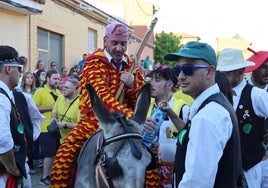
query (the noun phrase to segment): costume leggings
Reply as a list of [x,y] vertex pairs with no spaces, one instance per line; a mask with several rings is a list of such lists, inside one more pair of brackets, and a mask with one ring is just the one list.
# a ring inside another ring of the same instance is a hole
[[54,188],[69,187],[73,187],[74,182],[75,178],[75,172],[72,171],[76,168],[72,168],[74,163],[75,164],[76,164],[76,160],[79,152],[85,141],[98,130],[98,124],[96,120],[94,121],[81,121],[80,119],[80,121],[77,125],[67,136],[64,140],[57,152],[53,165],[51,173],[51,187]]

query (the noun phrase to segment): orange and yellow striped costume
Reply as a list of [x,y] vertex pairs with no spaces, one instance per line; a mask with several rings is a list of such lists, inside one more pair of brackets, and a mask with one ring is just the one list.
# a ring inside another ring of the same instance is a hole
[[157,169],[153,169],[155,170],[150,170],[146,171],[146,188],[161,188],[160,179],[159,174]]
[[[91,84],[95,89],[109,111],[117,111],[123,113],[128,119],[132,116],[138,93],[141,88],[144,84],[144,77],[142,72],[143,71],[136,67],[135,76],[135,89],[130,89],[126,88],[126,94],[123,102],[121,105],[115,98],[115,94],[119,87],[120,79],[118,71],[113,67],[105,56],[104,57],[103,49],[99,49],[88,57],[80,76],[79,80],[80,92],[80,97],[79,108],[81,116],[80,120],[77,125],[68,135],[61,145],[56,155],[51,174],[51,187],[55,188],[66,187],[73,187],[73,182],[69,181],[75,173],[73,173],[71,167],[77,156],[82,146],[87,139],[99,129],[98,121],[93,113],[87,90],[86,91],[85,84],[87,83]],[[127,55],[125,55],[128,64],[124,66],[123,71],[128,71],[132,63]]]

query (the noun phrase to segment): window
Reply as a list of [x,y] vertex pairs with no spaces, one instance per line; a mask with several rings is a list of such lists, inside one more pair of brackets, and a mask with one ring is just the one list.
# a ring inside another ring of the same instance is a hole
[[41,60],[45,62],[46,69],[48,69],[51,61],[52,62],[53,61],[57,63],[57,68],[59,72],[60,72],[62,65],[62,35],[46,30],[39,28],[38,27],[37,36],[38,58],[38,60]]
[[96,50],[97,46],[97,31],[92,29],[89,29],[88,36],[88,52],[91,53]]

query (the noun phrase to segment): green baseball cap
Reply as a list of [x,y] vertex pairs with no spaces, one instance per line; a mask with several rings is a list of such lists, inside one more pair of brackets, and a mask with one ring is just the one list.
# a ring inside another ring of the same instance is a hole
[[178,61],[176,60],[180,57],[197,59],[201,59],[205,61],[209,64],[214,66],[216,69],[217,65],[217,61],[216,54],[214,50],[209,44],[196,41],[192,41],[185,44],[185,45],[181,47],[177,53],[169,53],[164,56],[164,60],[171,61]]

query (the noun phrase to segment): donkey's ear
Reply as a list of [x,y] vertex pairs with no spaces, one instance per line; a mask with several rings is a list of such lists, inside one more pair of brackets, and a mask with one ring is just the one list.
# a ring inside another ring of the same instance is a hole
[[136,104],[134,112],[134,115],[132,119],[133,120],[138,123],[141,124],[143,124],[145,121],[150,104],[151,95],[150,94],[150,84],[148,83],[144,85],[140,91],[139,94]]
[[86,88],[89,94],[92,108],[94,113],[101,124],[110,124],[115,122],[111,115],[108,111],[103,103],[97,94],[95,90],[90,84],[86,84]]

